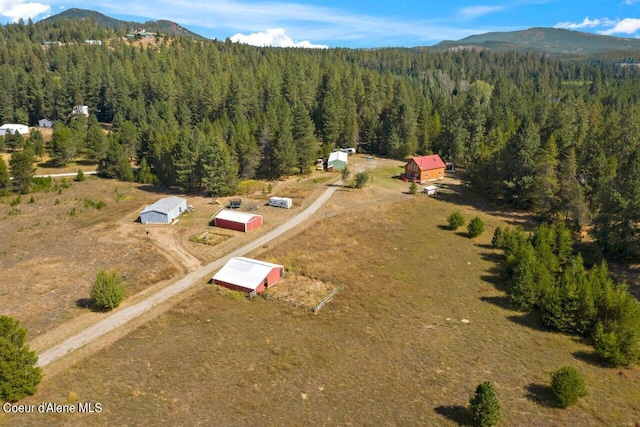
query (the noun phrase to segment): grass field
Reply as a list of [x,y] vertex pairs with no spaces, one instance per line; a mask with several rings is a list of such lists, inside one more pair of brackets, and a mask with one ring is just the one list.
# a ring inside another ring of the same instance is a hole
[[[62,424],[67,425],[156,425],[373,426],[464,425],[464,409],[477,384],[488,379],[494,384],[502,407],[503,425],[550,426],[631,426],[640,421],[640,370],[603,369],[596,361],[591,347],[578,339],[544,330],[536,318],[508,309],[495,271],[500,255],[489,246],[494,227],[524,222],[524,215],[504,213],[474,197],[459,183],[447,182],[439,198],[405,195],[408,184],[387,180],[376,173],[373,184],[363,190],[340,190],[318,214],[319,221],[288,240],[262,250],[260,256],[345,285],[344,289],[315,316],[297,308],[259,298],[239,300],[212,285],[108,347],[53,378],[45,378],[37,393],[21,404],[100,402],[104,410],[99,414],[0,414],[0,421],[16,425]],[[590,394],[569,410],[554,409],[549,396],[550,373],[564,365],[573,365],[584,377]],[[476,240],[467,239],[465,232],[447,230],[446,217],[457,209],[468,219],[478,214],[485,222],[487,232]]]
[[[170,226],[144,226],[135,221],[144,207],[171,193],[161,188],[88,176],[84,182],[76,182],[71,178],[55,178],[49,190],[19,196],[9,195],[0,198],[0,308],[0,313],[16,317],[27,330],[35,350],[42,350],[64,336],[96,320],[99,316],[88,308],[90,288],[99,269],[116,269],[126,277],[127,303],[140,294],[164,285],[181,273],[218,258],[277,225],[295,214],[313,199],[309,196],[323,189],[322,184],[295,180],[271,183],[274,191],[293,197],[295,207],[289,210],[265,207],[269,194],[243,195],[244,203],[262,206],[258,212],[264,217],[264,226],[250,233],[220,231],[209,225],[210,217],[228,202],[228,198],[221,198],[222,205],[213,204],[209,197],[186,195],[189,204],[195,206],[195,210],[180,217],[178,223]],[[223,236],[213,245],[189,241],[192,236]],[[43,337],[56,329],[57,338]]]

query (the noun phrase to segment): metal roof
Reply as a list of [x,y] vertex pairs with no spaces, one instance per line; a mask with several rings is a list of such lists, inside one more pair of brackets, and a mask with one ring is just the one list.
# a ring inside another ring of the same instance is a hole
[[222,210],[217,214],[216,213],[215,218],[225,220],[246,224],[250,221],[255,217],[262,217],[258,215],[241,212],[229,210]]
[[236,257],[230,259],[213,277],[214,282],[216,280],[235,285],[252,290],[256,290],[264,281],[273,268],[283,268],[283,266],[262,261],[243,257]]
[[141,213],[141,214],[149,212],[158,212],[166,214],[170,213],[172,211],[184,203],[186,203],[186,199],[181,198],[176,196],[171,196],[159,200],[153,204],[145,208]]
[[433,154],[435,155],[431,155],[416,157],[411,158],[418,166],[420,170],[428,170],[441,168],[445,168],[445,164],[437,154]]
[[342,161],[346,163],[348,162],[348,154],[345,152],[338,151],[334,151],[329,155],[328,162],[329,163],[333,162],[337,160]]

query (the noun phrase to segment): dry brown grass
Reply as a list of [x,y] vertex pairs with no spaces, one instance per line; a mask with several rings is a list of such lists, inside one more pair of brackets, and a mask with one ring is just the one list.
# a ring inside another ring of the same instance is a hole
[[272,297],[283,302],[290,302],[310,310],[316,307],[326,297],[340,285],[315,277],[311,277],[301,274],[297,274],[293,273],[286,276],[278,281],[274,286],[269,288],[266,293],[267,297]]
[[[17,318],[27,328],[35,349],[40,350],[95,319],[88,309],[90,288],[99,269],[116,269],[125,275],[128,301],[144,291],[148,292],[165,285],[179,273],[192,269],[203,263],[212,261],[273,228],[296,213],[313,199],[308,196],[322,190],[321,186],[294,179],[273,183],[273,189],[288,194],[290,190],[297,195],[294,208],[289,210],[265,207],[258,212],[264,217],[265,225],[251,234],[223,230],[229,237],[215,246],[204,245],[188,240],[193,235],[216,234],[220,232],[209,225],[209,218],[221,207],[212,203],[209,197],[187,196],[188,202],[196,208],[193,212],[181,216],[177,224],[169,226],[144,226],[135,221],[144,207],[167,195],[163,189],[88,176],[85,182],[75,182],[70,178],[56,178],[51,190],[20,196],[20,204],[10,206],[18,197],[11,194],[0,199],[0,312]],[[264,205],[267,201],[260,198],[243,197],[245,203]],[[102,209],[94,208],[99,201],[106,204]],[[54,331],[55,339],[42,335]]]
[[[76,425],[244,425],[285,426],[314,425],[461,425],[464,409],[477,384],[488,379],[494,384],[502,407],[503,425],[551,425],[610,426],[633,425],[640,420],[640,370],[605,369],[596,363],[591,347],[576,338],[543,330],[536,318],[508,309],[503,293],[497,288],[496,263],[499,254],[489,247],[492,229],[520,219],[518,215],[487,215],[473,195],[409,196],[392,204],[352,212],[350,205],[375,190],[373,186],[360,193],[346,192],[319,215],[322,219],[284,243],[272,245],[260,256],[292,266],[303,266],[305,271],[347,285],[316,317],[290,306],[257,298],[236,300],[212,285],[102,351],[53,378],[46,378],[36,395],[24,400],[24,404],[48,401],[64,403],[70,400],[101,402],[105,411],[96,415],[0,415],[0,421],[20,425],[55,424]],[[569,410],[556,409],[549,402],[550,373],[564,365],[574,365],[585,379],[590,394]],[[446,217],[456,209],[468,218],[479,214],[487,228],[486,234],[474,240],[446,229]],[[389,193],[406,189],[390,184]]]

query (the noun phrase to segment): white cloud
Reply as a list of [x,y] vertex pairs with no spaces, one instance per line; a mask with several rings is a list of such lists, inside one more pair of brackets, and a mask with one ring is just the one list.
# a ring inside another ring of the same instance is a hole
[[469,19],[473,19],[489,14],[497,12],[504,10],[504,6],[469,6],[471,7],[466,7],[459,9],[459,14],[464,18]]
[[605,35],[622,34],[634,34],[640,30],[640,19],[634,18],[626,18],[616,22],[614,27],[610,29],[601,32],[599,33]]
[[29,2],[25,2],[22,0],[0,0],[0,16],[8,18],[15,22],[22,18],[23,19],[34,18],[39,15],[46,13],[50,11],[50,6],[41,3]]
[[419,17],[404,19],[392,15],[380,16],[355,12],[342,8],[330,7],[276,0],[269,2],[262,0],[155,0],[151,2],[135,2],[84,0],[80,5],[78,0],[47,0],[53,7],[64,2],[65,6],[97,10],[109,16],[120,15],[150,19],[169,19],[197,32],[199,28],[209,30],[204,35],[223,39],[232,34],[243,35],[264,32],[266,28],[285,28],[288,36],[295,40],[322,40],[333,45],[397,46],[422,45],[447,39],[456,40],[470,35],[493,31],[509,31],[521,29],[521,27],[508,25],[468,26],[462,22],[470,20],[461,16],[423,19]]
[[604,22],[599,19],[590,20],[589,17],[585,17],[583,21],[579,23],[565,22],[561,22],[555,25],[554,28],[574,29],[591,28],[600,26]]
[[240,34],[236,34],[230,38],[234,42],[238,42],[256,46],[288,47],[311,48],[329,48],[325,45],[313,44],[309,41],[304,41],[296,42],[290,37],[285,34],[285,30],[281,28],[274,28],[272,29],[267,29],[266,32],[260,32],[247,35]]

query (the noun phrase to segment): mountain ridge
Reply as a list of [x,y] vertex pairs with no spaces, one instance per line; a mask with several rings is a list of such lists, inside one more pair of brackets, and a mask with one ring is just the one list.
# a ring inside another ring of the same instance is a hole
[[76,19],[84,20],[85,19],[93,19],[100,25],[109,29],[127,31],[134,31],[143,28],[148,31],[155,32],[172,36],[186,36],[198,39],[205,39],[205,37],[191,31],[174,22],[164,19],[153,21],[147,21],[143,23],[134,21],[126,21],[113,18],[96,11],[76,8],[71,8],[58,14],[46,18],[38,22],[47,23],[51,23],[65,19],[71,20]]
[[514,50],[524,52],[543,52],[555,55],[572,55],[576,56],[593,55],[611,52],[631,52],[640,51],[640,39],[626,38],[595,34],[565,29],[542,27],[533,27],[529,29],[509,32],[492,32],[469,36],[457,41],[446,40],[425,49],[437,51],[464,49],[486,49],[496,51],[503,51]]

